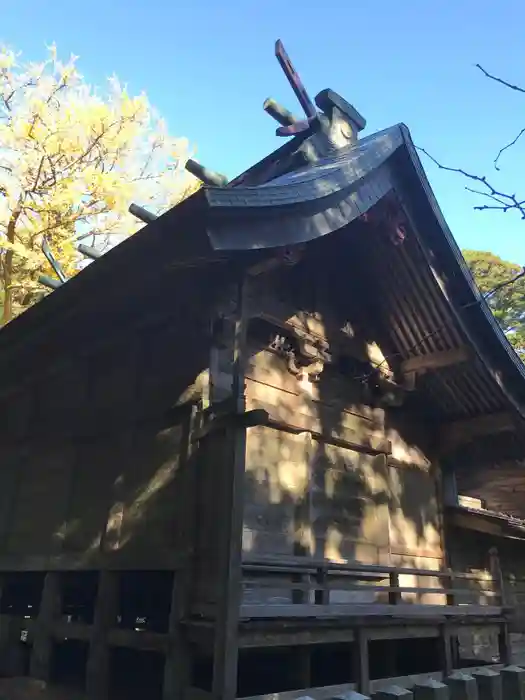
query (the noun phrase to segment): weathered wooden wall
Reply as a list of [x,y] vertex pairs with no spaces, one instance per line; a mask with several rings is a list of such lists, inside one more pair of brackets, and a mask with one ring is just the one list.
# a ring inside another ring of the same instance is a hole
[[296,433],[276,427],[250,428],[247,447],[245,549],[257,553],[303,553],[337,560],[358,557],[370,562],[383,561],[388,549],[388,525],[387,468],[385,455],[360,452],[311,436],[324,433],[349,437],[357,444],[362,443],[376,430],[373,419],[333,407],[299,387],[296,378],[287,371],[284,360],[266,350],[252,356],[246,382],[248,408],[265,407],[275,422],[298,427],[301,432]]
[[[442,565],[441,515],[437,495],[437,467],[432,465],[425,443],[425,431],[415,427],[415,419],[398,409],[396,417],[365,402],[361,383],[341,371],[340,366],[327,364],[317,383],[301,382],[288,370],[286,358],[249,335],[249,362],[246,374],[247,408],[265,408],[271,417],[271,425],[249,429],[247,443],[245,512],[243,546],[246,554],[299,554],[335,560],[356,560],[368,563],[391,563],[435,569]],[[275,280],[265,284],[266,293],[253,294],[252,313],[275,321],[276,327],[307,330],[333,347],[344,343],[343,318],[337,319],[337,309],[323,307],[324,314],[296,306]]]
[[[187,447],[191,400],[201,398],[208,382],[211,319],[210,294],[202,282],[188,303],[171,308],[169,301],[179,288],[159,289],[147,310],[118,332],[102,336],[93,329],[92,344],[71,355],[50,356],[47,367],[14,390],[0,396],[0,569],[47,569],[51,557],[66,567],[99,567],[102,558],[124,568],[173,568],[188,546],[188,528],[194,524],[191,508],[193,483],[184,466]],[[184,275],[180,274],[173,283],[184,287]],[[129,299],[129,304],[137,303],[140,312],[140,299]]]
[[[159,564],[177,549],[184,495],[179,466],[179,455],[187,417],[182,413],[174,418],[172,426],[163,425],[163,414],[142,421],[131,414],[140,404],[143,394],[136,390],[133,396],[129,387],[134,387],[137,368],[128,367],[129,349],[115,347],[113,359],[107,354],[95,356],[91,361],[101,368],[86,391],[89,374],[68,367],[41,383],[38,393],[31,385],[14,400],[14,405],[35,395],[41,410],[25,426],[27,440],[15,444],[9,439],[2,445],[0,547],[0,558],[9,556],[15,566],[31,568],[31,560],[68,555],[87,567],[100,553],[129,554],[129,560],[145,566]],[[99,430],[92,430],[96,417]]]

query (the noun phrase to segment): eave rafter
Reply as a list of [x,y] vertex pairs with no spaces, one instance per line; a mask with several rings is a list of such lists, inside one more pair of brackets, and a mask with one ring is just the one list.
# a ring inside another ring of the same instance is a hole
[[465,443],[471,442],[480,437],[506,432],[512,432],[518,428],[519,422],[515,414],[510,412],[503,411],[497,413],[482,415],[471,419],[461,420],[444,425],[441,429],[440,434],[440,448],[442,453],[449,453]]

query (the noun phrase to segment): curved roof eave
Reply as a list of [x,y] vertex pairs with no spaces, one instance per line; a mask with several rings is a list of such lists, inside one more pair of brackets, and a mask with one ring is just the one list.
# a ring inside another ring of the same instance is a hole
[[517,410],[521,417],[525,418],[525,365],[517,354],[492,313],[488,304],[478,288],[440,208],[421,163],[409,131],[405,125],[398,125],[403,135],[404,148],[428,206],[441,235],[435,236],[432,230],[420,230],[420,239],[427,249],[437,254],[434,259],[440,260],[440,268],[453,283],[447,300],[466,336],[495,382],[503,389],[513,407]]
[[[418,228],[417,234],[423,247],[432,257],[429,267],[435,276],[434,255],[438,251],[444,277],[453,280],[454,288],[444,295],[457,323],[474,349],[490,377],[501,389],[520,416],[525,418],[525,367],[507,339],[478,289],[444,217],[427,178],[408,129],[404,124],[398,124],[363,139],[354,146],[335,153],[310,166],[284,174],[262,185],[252,187],[206,188],[206,196],[209,214],[208,234],[212,248],[219,252],[275,248],[307,242],[336,231],[349,224],[373,206],[391,189],[406,189],[407,181],[400,182],[396,167],[391,167],[393,155],[402,152],[406,155],[413,184],[418,190],[429,224]],[[429,214],[435,222],[433,227],[430,222]]]
[[336,231],[350,223],[374,206],[394,185],[386,162],[403,143],[403,134],[399,127],[392,127],[362,140],[355,146],[342,150],[301,169],[288,172],[261,185],[220,188],[213,187],[205,189],[208,208],[208,234],[212,248],[217,251],[260,250],[304,243]]

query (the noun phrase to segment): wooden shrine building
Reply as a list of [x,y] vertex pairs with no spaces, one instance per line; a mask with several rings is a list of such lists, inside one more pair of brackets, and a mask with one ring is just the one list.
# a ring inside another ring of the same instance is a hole
[[[474,562],[460,550],[468,517],[455,496],[447,496],[455,471],[468,481],[483,466],[520,458],[525,451],[525,369],[502,334],[473,281],[432,193],[407,128],[401,124],[360,139],[365,120],[336,93],[325,89],[300,123],[275,105],[269,107],[291,139],[229,184],[191,164],[209,184],[93,263],[0,332],[0,570],[3,576],[0,615],[0,671],[84,688],[92,700],[108,697],[221,700],[349,683],[366,693],[374,680],[509,658],[509,609],[495,547],[505,534],[495,535]],[[296,92],[307,100],[294,72]]]

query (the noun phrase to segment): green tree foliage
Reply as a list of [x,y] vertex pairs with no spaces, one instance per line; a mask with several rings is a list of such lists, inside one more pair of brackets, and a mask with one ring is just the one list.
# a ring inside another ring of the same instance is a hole
[[[521,357],[525,360],[525,278],[523,277],[512,284],[506,286],[487,296],[487,300],[492,312],[515,349]],[[483,251],[464,250],[463,255],[481,292],[486,294],[499,285],[505,283],[520,274],[522,269],[519,265],[505,261],[491,252]]]

